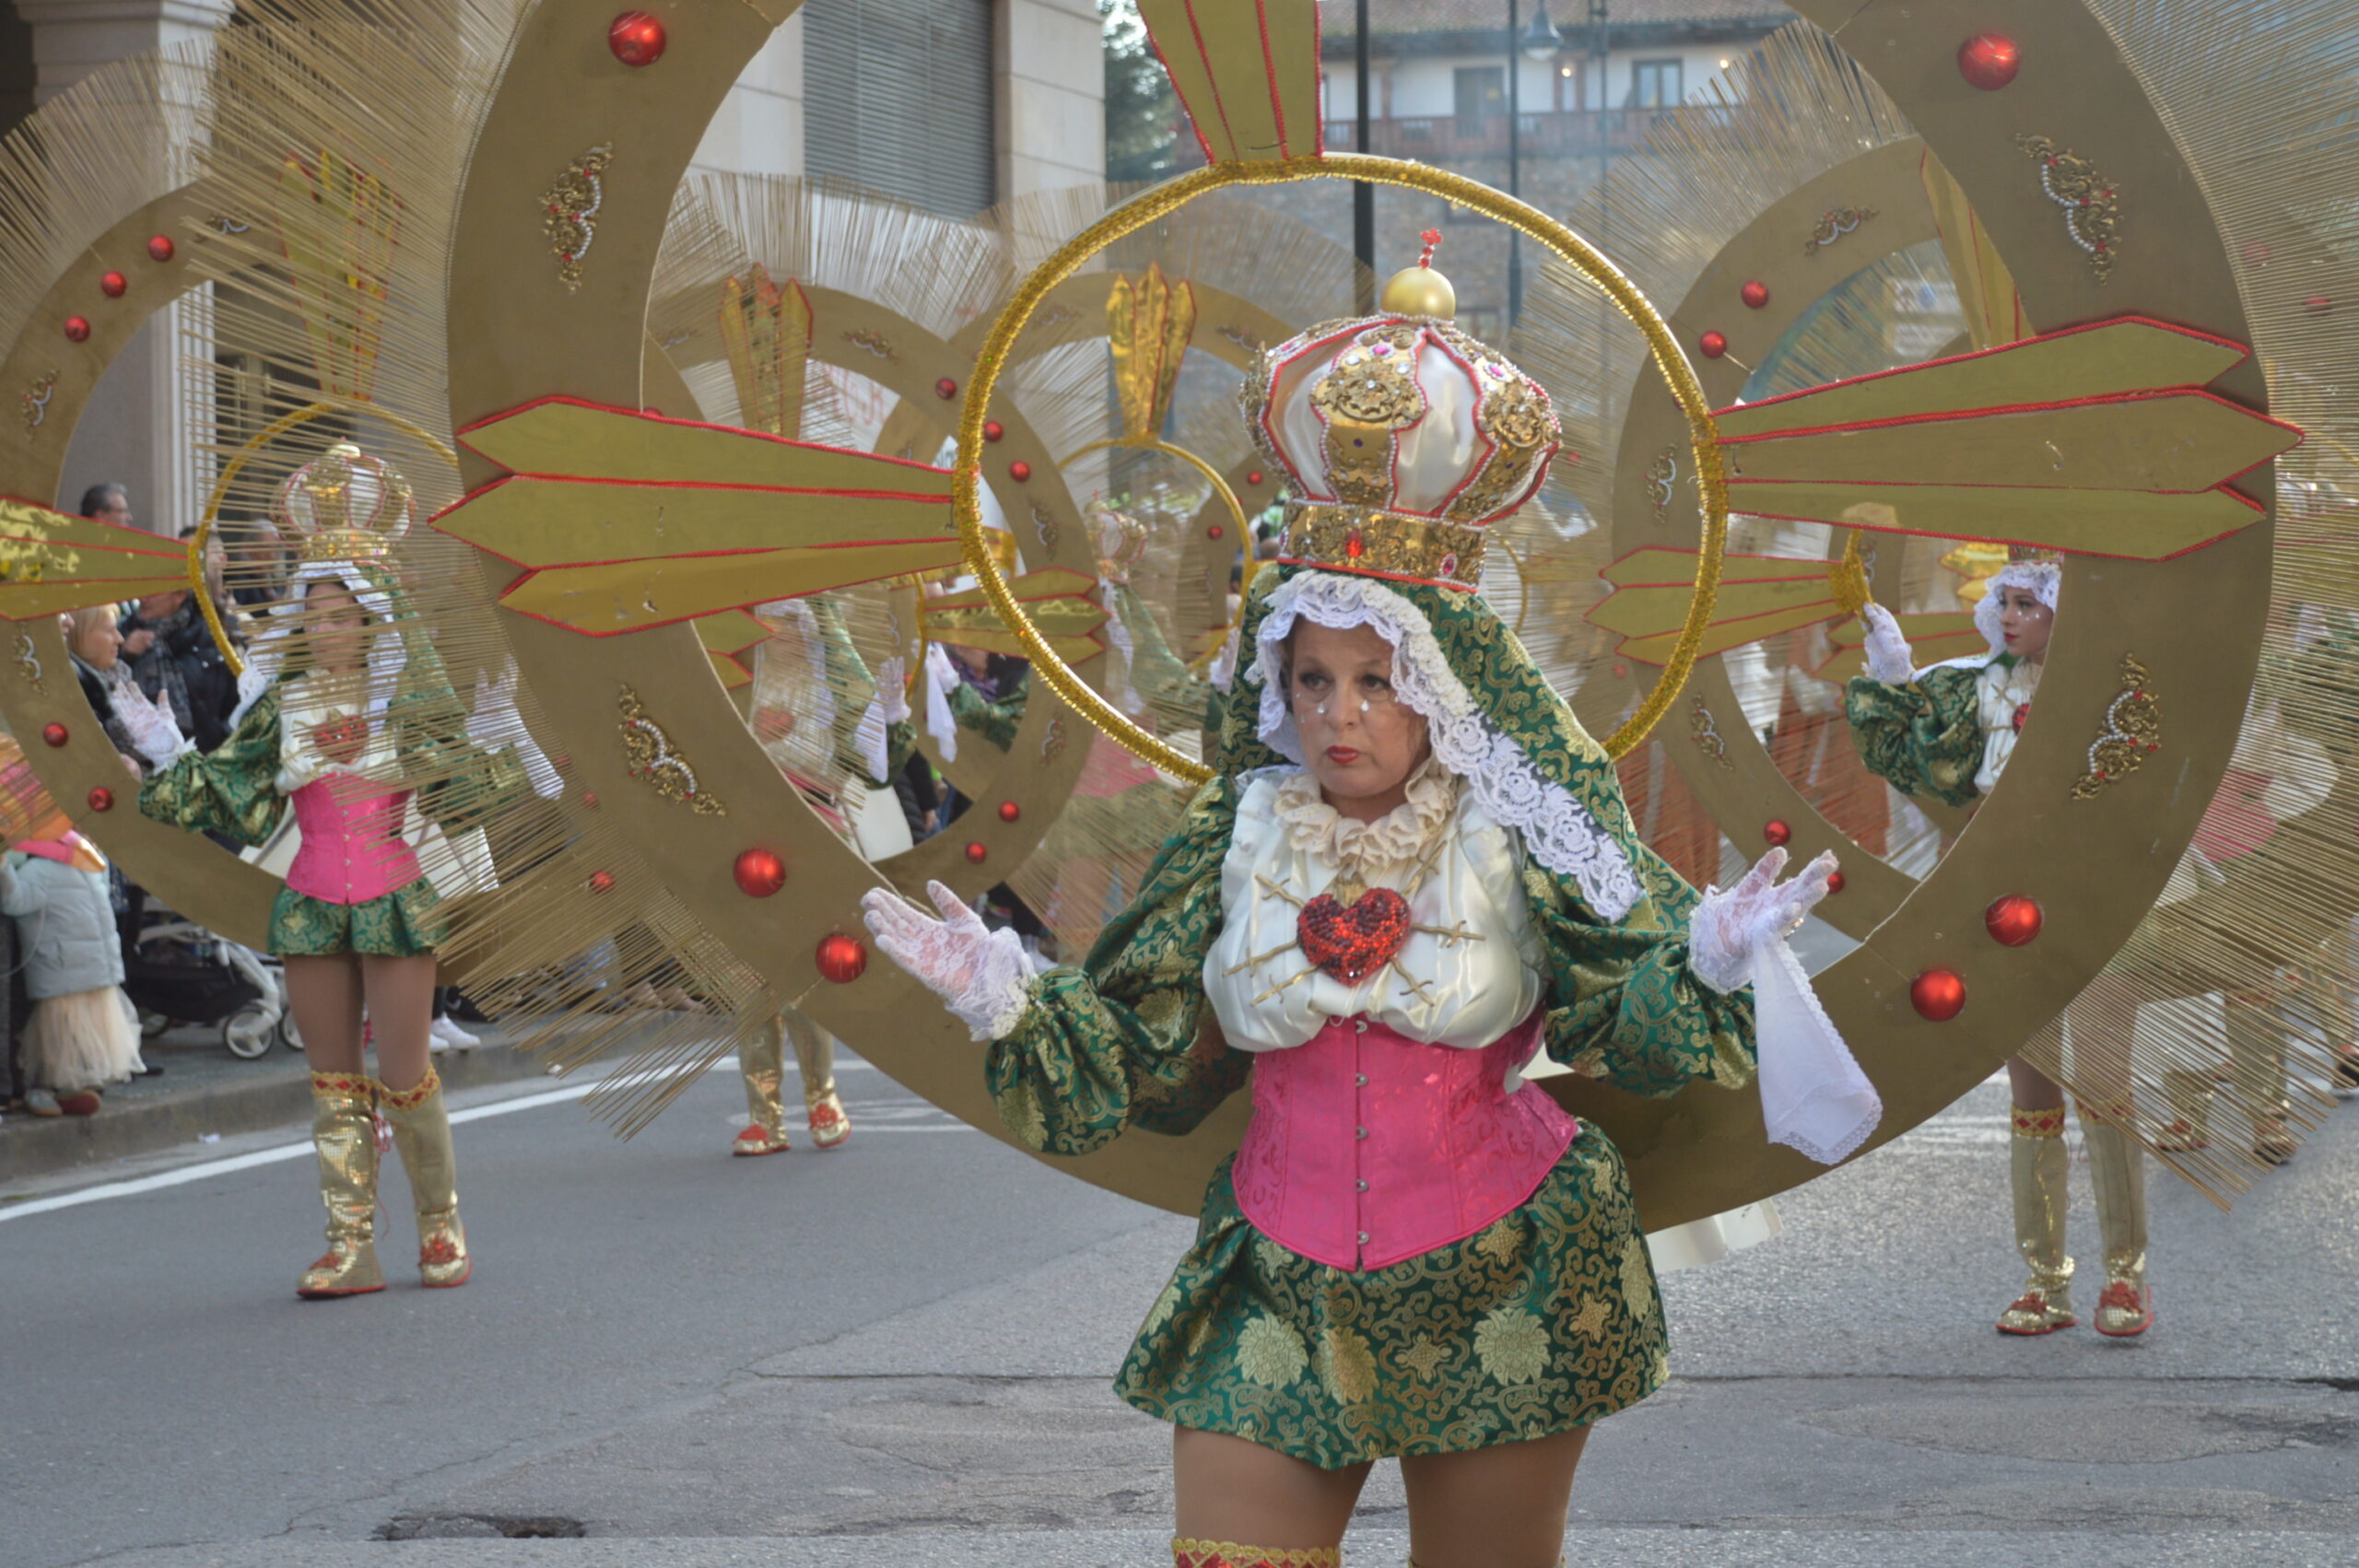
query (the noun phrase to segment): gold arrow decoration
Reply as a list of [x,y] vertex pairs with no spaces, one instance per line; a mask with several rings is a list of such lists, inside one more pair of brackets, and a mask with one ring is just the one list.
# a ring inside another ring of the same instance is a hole
[[1126,443],[1155,441],[1160,436],[1198,317],[1193,287],[1185,280],[1173,285],[1156,263],[1137,279],[1120,277],[1109,291],[1107,313],[1109,344]]
[[1317,9],[1309,4],[1256,5],[1249,19],[1238,6],[1207,6],[1203,0],[1139,0],[1138,7],[1209,163],[1260,162],[1320,155],[1323,140]]
[[0,497],[0,618],[20,622],[188,586],[185,551],[145,531],[70,516],[28,501]]
[[[1050,568],[1028,573],[1011,581],[1014,595],[1061,658],[1074,665],[1102,655],[1105,647],[1096,634],[1109,617],[1095,599],[1097,582],[1092,576],[1067,568]],[[1026,649],[995,611],[984,591],[979,587],[925,601],[920,613],[925,640],[1023,658]]]

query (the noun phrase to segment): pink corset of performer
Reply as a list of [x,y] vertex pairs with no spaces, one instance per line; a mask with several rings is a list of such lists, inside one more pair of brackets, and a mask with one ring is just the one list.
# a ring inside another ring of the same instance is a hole
[[352,780],[339,786],[334,778],[319,778],[299,788],[290,796],[301,840],[286,877],[287,885],[299,894],[330,903],[346,905],[362,904],[408,884],[422,873],[415,852],[399,836],[411,791],[405,790],[363,799],[348,799]]
[[1332,1019],[1303,1047],[1256,1054],[1252,1074],[1253,1113],[1231,1172],[1238,1208],[1256,1230],[1297,1255],[1345,1270],[1376,1270],[1472,1235],[1530,1199],[1581,1129],[1579,1123],[1534,1083],[1508,1092],[1505,1078],[1533,1055],[1543,1017],[1538,1013],[1480,1051],[1418,1043],[1365,1019]]

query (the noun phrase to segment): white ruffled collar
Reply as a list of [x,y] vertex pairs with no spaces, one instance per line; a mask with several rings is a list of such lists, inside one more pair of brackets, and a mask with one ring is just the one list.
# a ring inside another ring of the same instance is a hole
[[1429,758],[1408,778],[1404,803],[1371,822],[1344,816],[1324,800],[1317,779],[1307,770],[1289,774],[1278,782],[1273,803],[1273,815],[1287,831],[1290,848],[1343,864],[1354,864],[1367,870],[1411,863],[1422,859],[1457,807],[1458,794],[1453,777]]

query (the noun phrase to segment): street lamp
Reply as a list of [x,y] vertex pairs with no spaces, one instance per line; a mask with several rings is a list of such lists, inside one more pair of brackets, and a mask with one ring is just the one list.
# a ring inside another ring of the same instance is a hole
[[1563,44],[1562,36],[1548,17],[1545,0],[1541,0],[1529,27],[1522,30],[1520,48],[1524,58],[1538,63],[1545,63],[1553,60],[1561,51]]

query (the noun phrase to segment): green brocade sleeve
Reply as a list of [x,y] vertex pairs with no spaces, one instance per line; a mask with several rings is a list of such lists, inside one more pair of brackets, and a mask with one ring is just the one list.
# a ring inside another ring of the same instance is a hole
[[979,735],[988,743],[1003,753],[1011,749],[1024,716],[1028,696],[1029,671],[1025,672],[1008,696],[995,703],[984,698],[976,688],[963,681],[950,691],[948,698],[953,717],[960,729]]
[[1133,649],[1128,676],[1132,688],[1149,703],[1168,713],[1185,713],[1201,706],[1201,694],[1209,685],[1191,673],[1184,661],[1172,650],[1152,612],[1134,589],[1126,584],[1114,590],[1112,608],[1132,638]]
[[1233,778],[1215,778],[1198,792],[1185,818],[1150,869],[1138,897],[1106,928],[1081,969],[1059,967],[1039,977],[1033,1002],[1011,1034],[991,1044],[986,1058],[986,1080],[1006,1128],[1025,1147],[1056,1155],[1080,1155],[1100,1149],[1131,1127],[1174,1136],[1190,1131],[1247,1079],[1250,1058],[1217,1041],[1198,1042],[1204,960],[1222,926],[1220,869],[1230,841],[1240,789]]
[[255,701],[231,735],[210,754],[191,752],[149,776],[141,785],[138,808],[147,817],[191,831],[221,834],[248,846],[264,845],[276,826],[287,804],[275,786],[280,762],[279,692],[275,686]]
[[1630,845],[1636,869],[1649,894],[1618,922],[1605,923],[1583,901],[1578,883],[1534,865],[1524,870],[1527,898],[1542,946],[1550,1002],[1544,1026],[1545,1049],[1554,1059],[1634,1094],[1667,1097],[1698,1078],[1732,1089],[1750,1082],[1755,1065],[1755,1020],[1750,990],[1723,995],[1700,982],[1689,969],[1686,930],[1697,895],[1664,861],[1641,846]]
[[1848,682],[1845,706],[1854,739],[1868,768],[1906,794],[1928,798],[1951,806],[1965,806],[1980,797],[1975,780],[1986,743],[1978,720],[1976,687],[1981,671],[1959,666],[1938,666],[1921,673],[1913,683],[1894,686],[1861,674]]
[[402,776],[416,782],[415,802],[419,812],[448,834],[480,826],[530,789],[529,778],[511,746],[487,754],[467,736],[466,713],[440,658],[423,634],[413,627],[405,630],[409,654],[399,694],[387,706],[384,720],[394,740]]

